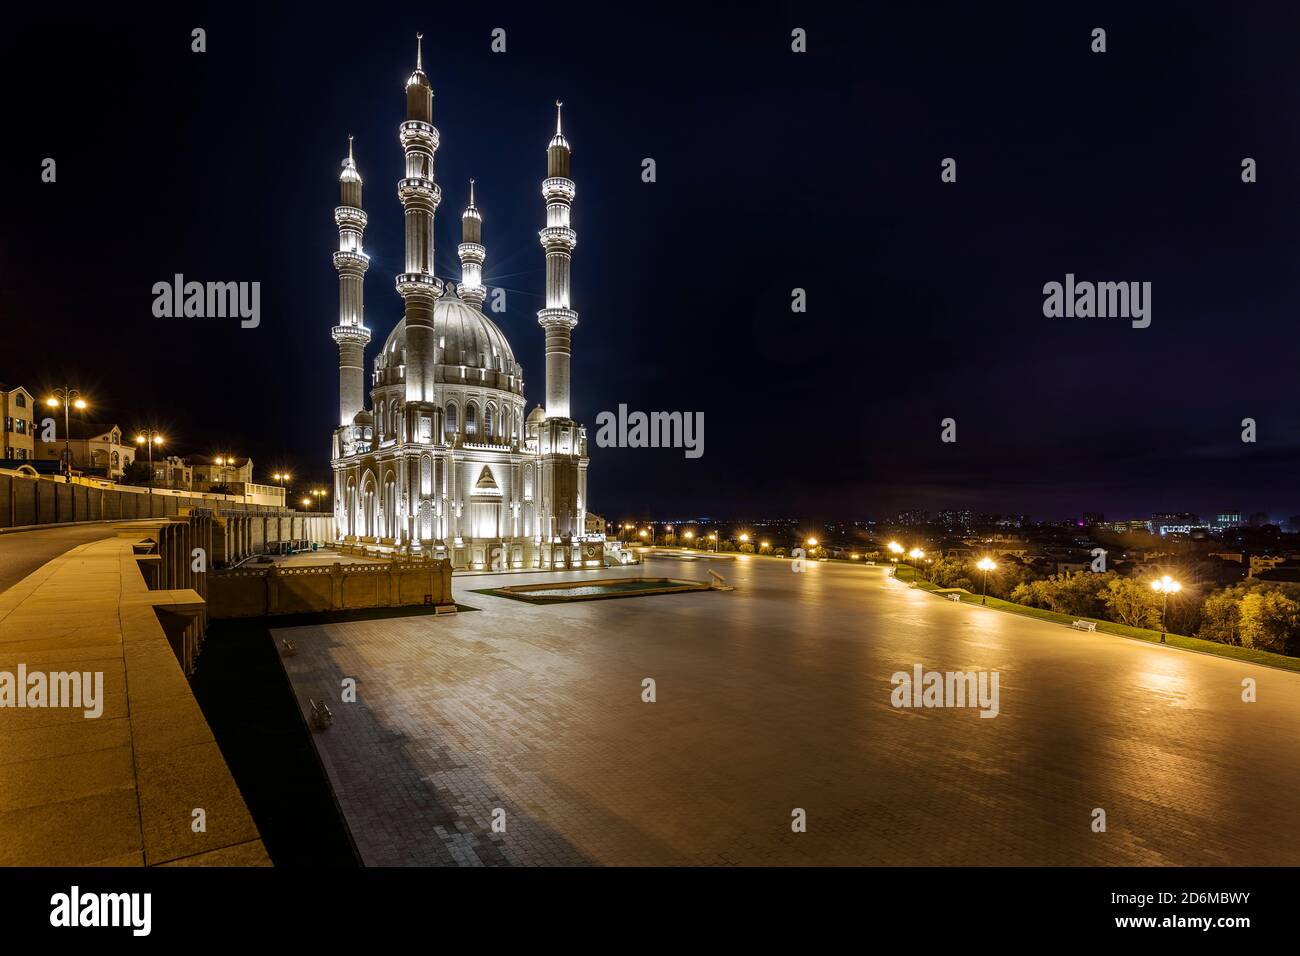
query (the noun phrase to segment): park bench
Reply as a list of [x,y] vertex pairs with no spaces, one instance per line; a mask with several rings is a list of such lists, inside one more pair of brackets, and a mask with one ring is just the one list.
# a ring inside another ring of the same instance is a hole
[[1080,620],[1075,620],[1071,626],[1076,629],[1092,632],[1095,632],[1097,626],[1095,622]]

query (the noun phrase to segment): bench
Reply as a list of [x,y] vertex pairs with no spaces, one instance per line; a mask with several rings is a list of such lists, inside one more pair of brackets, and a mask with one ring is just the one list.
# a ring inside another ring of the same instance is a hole
[[1097,626],[1095,622],[1080,620],[1075,620],[1071,625],[1073,628],[1090,632],[1095,632]]
[[960,595],[956,593],[952,593],[945,595],[949,600],[960,603],[961,599]]

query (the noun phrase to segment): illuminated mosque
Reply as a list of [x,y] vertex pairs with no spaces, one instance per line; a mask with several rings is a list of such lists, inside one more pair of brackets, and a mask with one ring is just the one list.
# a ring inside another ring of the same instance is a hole
[[331,334],[339,349],[339,416],[332,449],[336,519],[340,538],[449,558],[456,568],[558,568],[590,565],[603,558],[601,536],[586,537],[587,438],[585,428],[570,416],[571,336],[579,316],[571,307],[570,267],[577,236],[569,221],[576,185],[570,177],[571,148],[561,130],[560,103],[556,102],[556,130],[547,147],[547,174],[541,185],[546,221],[539,235],[545,256],[545,302],[537,317],[545,336],[545,406],[526,411],[523,371],[504,333],[485,312],[483,218],[475,203],[473,180],[461,222],[459,283],[434,276],[434,218],[442,197],[433,166],[441,135],[432,122],[432,86],[424,71],[418,34],[416,66],[405,85],[406,117],[398,128],[406,169],[397,186],[405,223],[405,262],[395,284],[405,311],[374,357],[368,409],[364,384],[365,348],[372,338],[364,323],[363,286],[369,260],[362,247],[367,218],[362,205],[362,182],[350,143],[340,176],[341,202],[334,212],[340,243],[332,259],[339,276],[339,319]]

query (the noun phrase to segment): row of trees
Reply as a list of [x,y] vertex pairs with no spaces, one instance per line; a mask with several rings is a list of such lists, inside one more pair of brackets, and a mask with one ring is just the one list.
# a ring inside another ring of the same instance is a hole
[[[1170,631],[1235,645],[1300,655],[1300,585],[1249,579],[1240,584],[1216,590],[1198,587],[1186,588],[1168,601],[1166,625]],[[1015,603],[1079,617],[1096,618],[1130,626],[1155,629],[1159,627],[1163,598],[1148,582],[1109,571],[1102,573],[1079,572],[1037,576],[1028,564],[1005,558],[988,578],[988,593]],[[942,558],[934,563],[929,575],[938,586],[962,588],[979,593],[984,575],[970,562]]]

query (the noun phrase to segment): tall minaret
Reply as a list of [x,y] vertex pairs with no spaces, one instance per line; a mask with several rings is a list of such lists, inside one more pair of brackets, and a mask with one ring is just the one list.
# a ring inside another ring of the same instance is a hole
[[353,158],[352,139],[349,135],[349,155],[343,162],[340,177],[341,204],[333,211],[339,234],[339,246],[332,259],[339,276],[339,324],[332,329],[332,336],[339,348],[339,426],[351,426],[354,416],[365,407],[364,382],[364,349],[372,335],[364,325],[363,285],[370,258],[363,252],[363,237],[368,218],[362,207],[362,181]]
[[546,541],[541,558],[543,567],[570,567],[578,557],[571,540],[584,534],[585,439],[581,428],[570,417],[570,365],[572,328],[577,324],[577,313],[570,308],[570,266],[576,235],[570,224],[570,211],[576,184],[569,178],[571,150],[560,128],[560,104],[557,100],[556,132],[548,147],[548,175],[541,187],[546,203],[546,226],[539,233],[546,257],[545,307],[537,315],[545,333],[546,387],[545,416],[538,429],[540,494],[538,510],[539,535]]
[[576,243],[576,234],[570,225],[570,211],[576,184],[569,178],[571,153],[570,146],[561,131],[560,103],[557,99],[556,132],[548,147],[548,178],[542,183],[542,193],[546,203],[546,225],[539,234],[546,256],[545,306],[538,314],[539,322],[545,330],[545,361],[546,369],[545,412],[547,418],[569,419],[570,415],[570,375],[571,331],[577,323],[577,313],[570,308],[570,270],[572,251]]
[[434,180],[434,156],[439,144],[439,133],[432,123],[432,88],[422,68],[421,34],[417,34],[417,65],[406,84],[407,115],[399,130],[399,137],[405,152],[405,176],[398,183],[398,196],[403,206],[405,219],[405,271],[396,277],[396,288],[405,300],[406,339],[406,400],[432,402],[434,397],[434,303],[442,290],[442,282],[434,277],[434,216],[441,197],[441,190]]
[[475,204],[474,187],[475,180],[471,178],[469,204],[462,216],[462,241],[457,248],[461,266],[460,298],[473,306],[481,309],[486,293],[482,281],[482,267],[486,257],[485,248],[482,244],[482,218]]

